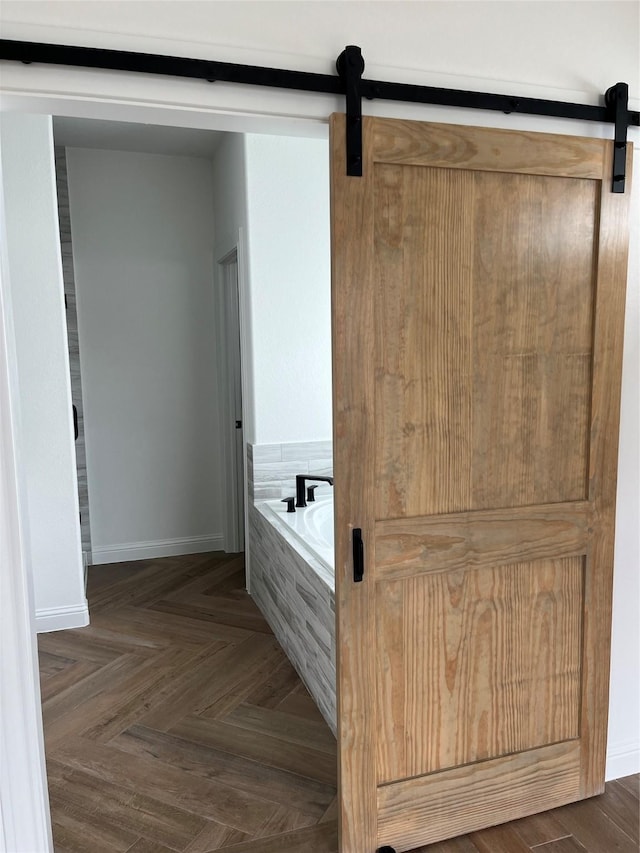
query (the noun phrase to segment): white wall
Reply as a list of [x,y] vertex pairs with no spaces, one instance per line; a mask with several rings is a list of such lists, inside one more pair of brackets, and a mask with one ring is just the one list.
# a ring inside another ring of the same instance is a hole
[[243,432],[245,442],[253,443],[255,439],[255,407],[253,382],[249,276],[249,269],[247,224],[248,220],[247,199],[245,134],[224,134],[216,148],[213,164],[213,190],[214,218],[216,225],[216,240],[214,260],[216,264],[236,246],[238,250],[239,292],[242,332],[242,352],[244,377],[243,390],[243,407],[244,415]]
[[7,249],[20,395],[22,462],[27,489],[28,531],[38,630],[50,630],[87,624],[88,616],[84,589],[73,440],[72,411],[55,183],[51,118],[43,116],[12,115],[3,117],[1,131],[3,182],[7,229]]
[[244,402],[246,440],[252,443],[329,440],[332,433],[330,326],[329,168],[327,140],[254,134],[226,134],[217,149],[214,161],[214,205],[218,244],[222,248],[233,244],[241,228],[245,232],[247,281],[244,295],[247,307],[248,344],[244,351],[247,385]]
[[332,422],[329,197],[329,149],[327,140],[308,139],[249,134],[246,139],[248,216],[255,409],[255,443],[278,443],[332,439]]
[[[517,93],[525,95],[524,85],[541,96],[570,98],[569,93],[595,102],[604,90],[620,79],[629,82],[637,107],[640,70],[637,59],[639,15],[638,4],[621,0],[587,2],[523,0],[512,2],[501,0],[384,0],[364,3],[358,0],[324,0],[320,2],[197,2],[161,3],[96,0],[87,3],[70,0],[2,0],[3,37],[160,53],[334,73],[336,56],[348,43],[362,46],[368,77],[436,85],[455,85],[455,81],[492,81],[496,91],[517,85]],[[249,103],[252,110],[274,113],[274,104],[285,104],[285,115],[316,115],[314,100],[324,109],[324,101],[304,94],[295,97],[262,90],[242,93],[236,86],[205,86],[181,80],[145,79],[127,87],[127,100],[141,93],[194,107],[207,104],[237,114]],[[18,65],[7,74],[4,86],[27,77],[49,93],[111,92],[123,103],[117,75],[92,72],[90,81],[72,69],[30,68],[27,75]],[[394,108],[385,103],[383,114]]]
[[632,191],[630,225],[631,243],[625,325],[616,519],[610,701],[609,709],[608,778],[640,771],[640,240],[640,148],[635,148],[635,183]]
[[213,250],[214,240],[211,161],[204,159],[128,152],[67,148],[70,207],[77,297],[87,456],[87,469],[94,563],[212,550],[221,547],[220,455],[217,413],[216,346],[213,280]]

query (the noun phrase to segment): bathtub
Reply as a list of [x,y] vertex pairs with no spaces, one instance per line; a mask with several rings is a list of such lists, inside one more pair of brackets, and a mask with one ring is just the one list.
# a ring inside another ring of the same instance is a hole
[[250,506],[249,528],[250,593],[335,735],[336,729],[335,619],[334,553],[333,538],[333,493],[317,495],[316,501],[289,514],[285,504],[278,500],[259,501]]
[[319,564],[320,573],[324,580],[335,590],[334,554],[334,513],[333,494],[317,495],[316,501],[310,503],[304,508],[297,508],[295,513],[287,512],[286,504],[279,500],[265,501],[265,508],[271,516],[275,517],[277,527],[285,538],[289,539],[304,557],[310,557]]

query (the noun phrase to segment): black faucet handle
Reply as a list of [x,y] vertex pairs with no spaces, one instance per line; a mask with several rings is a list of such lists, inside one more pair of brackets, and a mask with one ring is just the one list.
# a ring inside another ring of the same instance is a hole
[[286,497],[280,501],[287,504],[287,513],[295,513],[295,503],[296,499],[294,495],[291,497]]
[[306,497],[307,502],[315,502],[315,491],[318,486],[316,485],[307,486],[306,493],[307,491]]

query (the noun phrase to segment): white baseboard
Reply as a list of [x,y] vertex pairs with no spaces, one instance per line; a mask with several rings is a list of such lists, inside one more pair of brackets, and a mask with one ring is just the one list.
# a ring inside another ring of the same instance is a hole
[[635,740],[619,744],[613,744],[608,748],[606,766],[605,777],[607,781],[638,773],[640,772],[640,740]]
[[224,545],[223,537],[220,533],[212,535],[120,544],[92,548],[90,563],[94,565],[150,559],[162,557],[222,550]]
[[89,616],[88,605],[85,599],[83,604],[54,608],[42,608],[36,610],[35,623],[37,633],[41,633],[74,628],[83,627],[89,624]]

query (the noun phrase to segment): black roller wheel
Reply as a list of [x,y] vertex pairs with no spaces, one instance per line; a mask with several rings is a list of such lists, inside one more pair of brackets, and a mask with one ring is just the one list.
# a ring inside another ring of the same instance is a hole
[[[346,55],[344,50],[338,57],[336,61],[336,69],[339,76],[343,76],[345,69],[345,63]],[[361,75],[364,71],[365,65],[364,59],[360,56],[360,71]]]
[[605,93],[604,99],[605,101],[605,105],[607,108],[611,108],[615,105],[617,94],[617,86],[620,84],[616,84],[609,88]]

